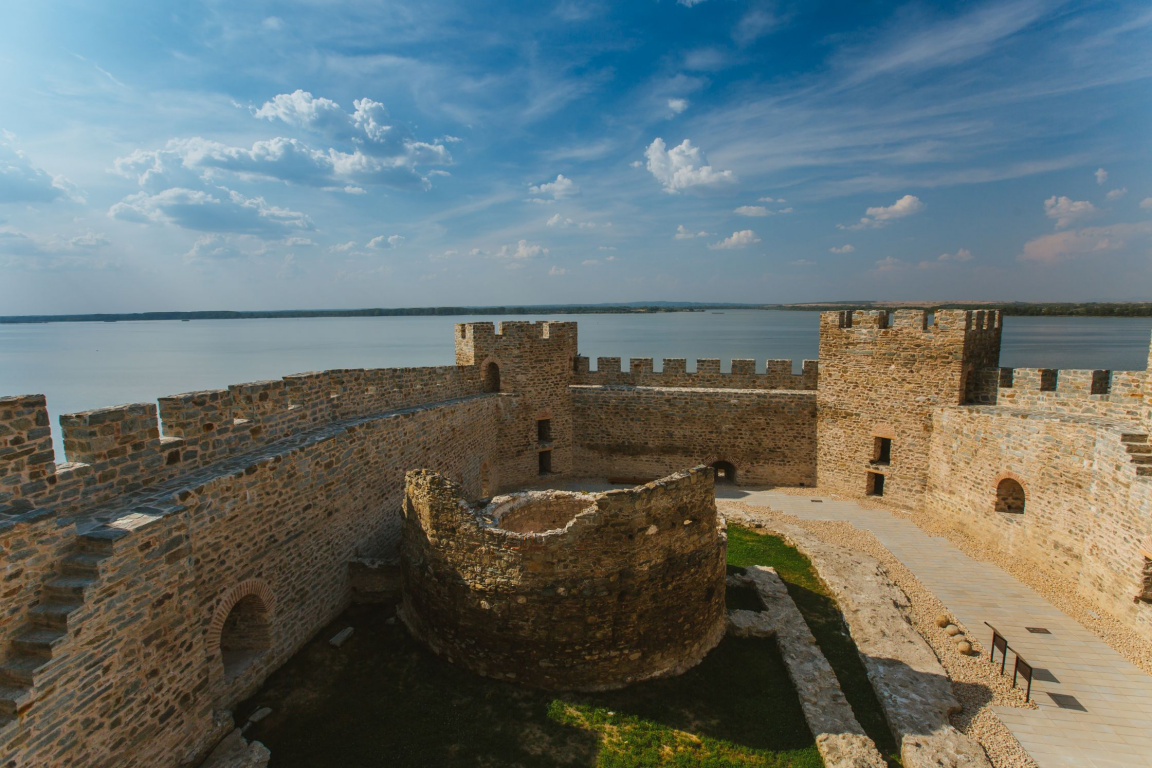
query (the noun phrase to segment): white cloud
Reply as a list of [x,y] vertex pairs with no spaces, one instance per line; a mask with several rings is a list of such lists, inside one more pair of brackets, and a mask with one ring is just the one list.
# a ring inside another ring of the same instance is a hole
[[170,188],[153,195],[143,192],[129,196],[109,209],[109,216],[115,219],[140,223],[169,223],[189,230],[274,235],[283,235],[286,230],[311,230],[314,226],[308,216],[302,213],[269,205],[262,197],[248,198],[235,191],[219,188],[209,192],[182,188]]
[[553,265],[550,269],[548,273],[551,276],[558,276],[566,274],[566,269]]
[[759,198],[759,202],[763,202],[772,203],[774,202],[779,203],[785,203],[786,200],[782,198],[778,198],[774,199],[771,197],[763,197]]
[[704,0],[677,0],[677,4],[688,7],[693,7],[706,1]]
[[536,195],[550,195],[553,200],[557,200],[569,197],[578,192],[578,187],[573,181],[559,173],[554,181],[530,186],[529,193]]
[[709,244],[708,248],[713,250],[724,249],[740,249],[761,241],[752,230],[743,230],[734,232],[731,236],[713,244]]
[[809,266],[815,264],[815,262],[808,259],[802,258],[788,263],[794,266]]
[[1108,172],[1103,168],[1099,168],[1095,173],[1095,178],[1098,185],[1103,185],[1107,180],[1108,176]]
[[1050,265],[1082,257],[1095,255],[1124,248],[1131,241],[1143,242],[1145,248],[1152,239],[1152,222],[1132,224],[1118,224],[1102,227],[1085,228],[1046,235],[1027,242],[1018,258],[1022,261],[1031,261]]
[[1143,210],[1148,210],[1152,211],[1152,197],[1143,199],[1138,206]]
[[9,133],[0,131],[0,204],[13,203],[44,203],[63,198],[81,202],[85,202],[74,185],[62,176],[53,176],[42,169],[34,166],[26,155],[14,146],[14,137]]
[[845,254],[854,252],[855,248],[850,244],[846,244],[839,247],[833,247],[829,249],[831,253],[838,254]]
[[73,237],[69,241],[70,247],[78,249],[95,249],[104,247],[111,244],[107,237],[101,234],[87,232],[85,234]]
[[[598,250],[605,251],[614,251],[618,249],[614,246],[606,246],[602,245],[598,246]],[[606,260],[610,261],[614,259],[614,256],[606,258]]]
[[348,241],[348,242],[333,245],[328,248],[328,253],[347,253],[356,248],[357,244],[355,241]]
[[405,241],[404,237],[397,234],[394,234],[389,236],[381,235],[371,239],[367,244],[367,247],[375,249],[381,249],[385,247],[395,248]]
[[771,215],[774,213],[764,206],[749,206],[745,205],[735,209],[734,212],[740,215],[752,217],[763,217]]
[[869,207],[866,211],[866,215],[856,224],[848,226],[838,225],[842,229],[857,229],[882,227],[894,220],[906,217],[921,211],[926,207],[918,197],[911,195],[905,195],[890,206]]
[[1053,196],[1044,201],[1045,212],[1048,217],[1056,220],[1056,227],[1060,229],[1066,228],[1079,219],[1097,213],[1095,208],[1090,201],[1074,201],[1066,196]]
[[674,236],[676,240],[689,239],[700,237],[705,237],[711,234],[705,231],[693,232],[682,225],[678,225],[677,230]]
[[939,256],[937,260],[942,262],[947,261],[954,261],[965,262],[969,261],[973,258],[973,254],[967,249],[962,248],[957,250],[954,254],[944,253]]
[[656,138],[646,150],[647,169],[663,185],[666,192],[674,193],[693,188],[712,188],[733,183],[737,180],[735,174],[729,170],[718,171],[707,165],[699,149],[686,139],[679,145],[668,150],[662,138]]
[[679,98],[668,99],[667,104],[668,108],[675,114],[680,114],[687,110],[689,103],[687,99]]
[[588,259],[581,262],[583,266],[596,266],[600,264],[600,261],[595,259]]
[[1127,188],[1111,189],[1106,195],[1106,200],[1111,201],[1118,200],[1127,194]]
[[783,21],[781,17],[774,13],[767,7],[762,6],[750,9],[741,19],[732,32],[732,38],[739,46],[744,46],[779,28]]
[[[263,252],[263,245],[254,238],[236,238],[215,234],[209,234],[198,238],[191,249],[184,255],[184,259],[189,262],[204,261],[219,261],[243,258]],[[246,243],[254,247],[248,250],[243,247],[245,240],[254,241]]]
[[875,265],[875,271],[882,272],[890,271],[903,265],[903,261],[890,256],[876,262]]
[[577,222],[570,218],[562,216],[561,214],[555,214],[547,220],[546,225],[550,227],[565,228],[576,228],[586,230],[602,228],[610,228],[614,225],[610,222],[599,223],[593,222]]
[[511,259],[519,261],[533,258],[541,255],[545,255],[549,253],[548,249],[538,244],[532,244],[525,240],[521,239],[514,248],[508,245],[504,245],[496,254],[497,257]]

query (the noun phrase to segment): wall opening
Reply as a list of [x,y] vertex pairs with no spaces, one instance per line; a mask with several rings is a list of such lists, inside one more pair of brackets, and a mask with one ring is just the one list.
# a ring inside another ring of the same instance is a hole
[[482,461],[480,469],[480,474],[481,496],[484,498],[490,498],[492,489],[491,486],[491,473],[488,461]]
[[542,476],[550,474],[552,471],[552,454],[551,450],[546,450],[538,452],[538,474]]
[[501,381],[500,370],[498,364],[494,362],[489,362],[486,366],[484,371],[483,388],[484,392],[497,392],[501,391]]
[[249,594],[239,600],[232,608],[224,622],[221,633],[220,648],[226,678],[236,677],[271,648],[271,635],[268,609],[263,600],[256,594]]
[[711,465],[715,472],[715,482],[718,484],[735,484],[736,480],[736,468],[732,463],[724,461],[717,461]]
[[1142,588],[1140,599],[1145,602],[1152,602],[1152,558],[1143,557]]
[[877,472],[867,472],[866,493],[869,496],[875,496],[879,497],[884,495],[885,475]]
[[1017,480],[1010,478],[1004,478],[997,486],[996,502],[995,511],[1012,514],[1022,514],[1025,510],[1026,499],[1023,487]]
[[551,442],[552,440],[551,419],[539,419],[537,422],[537,436],[538,442]]
[[872,459],[872,463],[887,465],[891,463],[891,452],[892,442],[891,438],[879,437],[874,437],[874,446]]

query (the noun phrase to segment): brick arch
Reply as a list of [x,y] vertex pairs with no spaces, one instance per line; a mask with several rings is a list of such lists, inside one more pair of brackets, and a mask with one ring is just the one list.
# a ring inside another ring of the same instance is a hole
[[1025,490],[1026,493],[1028,489],[1028,483],[1018,474],[1012,471],[1004,470],[999,473],[996,477],[993,484],[994,487],[999,485],[1004,479],[1012,479],[1021,485]]
[[740,465],[729,457],[714,454],[707,457],[700,463],[717,470],[717,465],[727,465],[731,470],[731,474],[726,478],[716,478],[721,482],[727,481],[735,484],[737,478],[740,470]]
[[262,603],[270,621],[275,613],[275,597],[270,587],[261,579],[248,579],[237,584],[224,593],[218,603],[208,630],[208,648],[219,654],[222,631],[229,614],[238,602],[248,596],[255,596]]
[[[1004,470],[997,475],[993,484],[993,492],[995,501],[994,508],[997,512],[1006,512],[1016,514],[1023,514],[1026,510],[1029,493],[1028,487],[1024,480],[1015,472]],[[1016,497],[1016,491],[1009,486],[1007,493],[1001,486],[1006,481],[1011,481],[1018,486],[1020,497]]]

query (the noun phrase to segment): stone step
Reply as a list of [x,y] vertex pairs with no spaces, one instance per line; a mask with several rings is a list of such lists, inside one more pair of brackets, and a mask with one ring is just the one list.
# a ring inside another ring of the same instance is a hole
[[68,617],[74,612],[83,606],[80,602],[64,602],[50,601],[34,606],[29,612],[31,622],[34,626],[64,630],[68,629]]
[[5,718],[16,718],[19,712],[24,709],[30,704],[34,697],[31,689],[26,687],[0,685],[0,722]]
[[57,577],[45,583],[44,588],[44,594],[51,600],[55,599],[60,602],[84,602],[86,589],[96,583],[95,579],[85,576],[72,575]]
[[1120,441],[1123,443],[1147,443],[1149,439],[1149,435],[1144,433],[1126,433],[1120,435]]
[[1132,454],[1130,457],[1130,462],[1139,465],[1145,465],[1152,464],[1152,454]]
[[1125,443],[1125,448],[1129,454],[1133,454],[1152,453],[1152,444],[1142,443]]
[[95,579],[99,577],[99,564],[108,557],[105,553],[81,551],[67,556],[61,562],[62,572],[67,575],[87,576]]
[[1152,477],[1152,465],[1138,465],[1136,468],[1138,476]]
[[30,688],[34,686],[36,673],[49,663],[50,659],[26,655],[16,655],[10,657],[0,665],[0,684],[9,687],[23,687]]
[[77,538],[78,547],[81,551],[89,553],[98,553],[106,555],[113,555],[115,542],[124,536],[125,532],[112,529],[99,528],[80,534]]
[[12,641],[13,648],[19,653],[46,658],[51,658],[55,649],[68,638],[68,633],[59,629],[51,628],[35,628],[25,631],[14,637]]

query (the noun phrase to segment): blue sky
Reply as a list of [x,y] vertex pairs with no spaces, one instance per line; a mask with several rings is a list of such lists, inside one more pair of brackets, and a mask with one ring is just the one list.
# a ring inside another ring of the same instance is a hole
[[0,32],[0,314],[115,311],[679,300],[777,302],[833,300],[1091,300],[1152,298],[1152,10],[1143,2],[801,3],[722,0],[563,2],[21,2],[7,2]]

